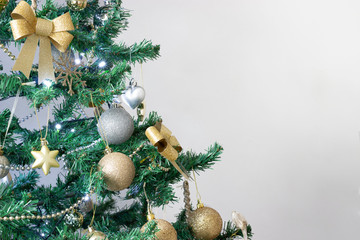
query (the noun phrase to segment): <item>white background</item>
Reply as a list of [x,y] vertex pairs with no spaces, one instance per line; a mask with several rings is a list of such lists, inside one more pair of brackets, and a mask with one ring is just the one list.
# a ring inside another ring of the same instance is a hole
[[[225,220],[230,220],[232,210],[240,211],[252,226],[257,240],[318,240],[359,239],[360,209],[360,136],[360,2],[355,0],[281,0],[200,0],[196,1],[162,0],[124,0],[124,7],[133,10],[129,30],[118,37],[119,41],[138,42],[145,38],[161,45],[161,59],[143,65],[144,81],[148,111],[158,111],[164,120],[164,124],[172,130],[185,149],[202,151],[216,141],[222,144],[225,150],[221,162],[198,177],[199,188],[205,204],[218,210]],[[157,217],[172,221],[182,206],[182,189],[176,188],[181,202],[156,211]],[[193,184],[190,191],[195,204],[195,190]],[[133,74],[140,83],[138,67]],[[17,114],[21,117],[26,114],[19,110]],[[6,60],[5,55],[1,53],[1,59]]]
[[[221,143],[225,150],[221,162],[215,165],[214,170],[203,173],[198,178],[199,186],[204,202],[220,212],[224,220],[230,220],[233,209],[241,212],[253,227],[254,239],[277,240],[359,239],[360,209],[360,142],[359,138],[360,118],[360,2],[355,0],[281,0],[200,0],[196,1],[140,0],[123,1],[125,7],[134,10],[129,29],[119,40],[131,41],[146,38],[161,45],[161,59],[144,65],[144,80],[147,93],[147,105],[149,110],[157,110],[163,116],[164,122],[174,133],[185,148],[202,151],[215,141]],[[181,207],[182,203],[157,214],[167,219]],[[195,192],[193,187],[191,196],[195,201]],[[178,189],[179,196],[182,190]]]

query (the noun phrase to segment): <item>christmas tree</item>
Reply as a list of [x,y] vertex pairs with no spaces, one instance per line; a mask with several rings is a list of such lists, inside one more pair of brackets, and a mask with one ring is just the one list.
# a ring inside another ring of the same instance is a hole
[[[144,106],[145,91],[132,77],[132,67],[160,57],[160,47],[147,39],[130,45],[113,41],[128,27],[129,11],[122,7],[120,0],[104,1],[68,0],[66,5],[47,0],[41,5],[34,0],[30,1],[0,0],[0,46],[13,62],[11,73],[1,72],[0,87],[0,101],[11,99],[14,107],[0,112],[0,179],[0,227],[1,239],[158,239],[163,240],[184,239],[251,239],[251,228],[240,214],[233,213],[233,221],[224,222],[215,209],[209,207],[198,197],[196,206],[191,205],[189,184],[196,184],[196,174],[209,168],[218,161],[223,148],[215,142],[205,153],[195,153],[183,150],[179,142],[156,112],[146,114]],[[177,221],[172,223],[154,216],[151,207],[161,207],[178,200],[172,185],[183,180],[185,207],[179,210]],[[33,113],[23,118],[17,118],[17,104],[19,99],[26,99]],[[40,127],[35,130],[26,129],[22,124],[30,118],[36,118]],[[39,185],[40,178],[57,178],[56,185]],[[133,200],[127,207],[117,208],[118,201]],[[15,45],[22,49],[16,57],[8,48]],[[123,106],[137,109],[137,116],[132,117]],[[62,167],[61,175],[54,176],[50,169]],[[45,119],[39,117],[41,110],[47,114]],[[39,48],[39,56],[34,55]]]

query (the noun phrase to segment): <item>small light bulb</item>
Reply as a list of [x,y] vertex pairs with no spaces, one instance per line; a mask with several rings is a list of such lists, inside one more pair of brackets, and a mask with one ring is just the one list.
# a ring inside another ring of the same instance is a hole
[[82,61],[78,58],[77,57],[74,61],[76,65],[79,65],[81,62]]
[[71,132],[75,132],[75,129],[71,129]]
[[99,67],[102,68],[106,66],[106,62],[105,61],[101,61],[99,64]]
[[53,83],[51,80],[47,79],[46,78],[43,82],[44,85],[49,88]]
[[91,197],[87,194],[84,199],[86,201],[88,201],[90,198]]
[[43,233],[41,233],[41,236],[44,237],[46,235]]
[[56,124],[55,127],[57,130],[60,130],[62,126],[60,124]]

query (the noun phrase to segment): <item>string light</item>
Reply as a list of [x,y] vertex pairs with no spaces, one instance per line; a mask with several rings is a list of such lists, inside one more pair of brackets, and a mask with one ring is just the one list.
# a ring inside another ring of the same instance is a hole
[[76,65],[79,65],[81,63],[81,59],[78,58],[77,57],[74,61]]
[[46,78],[43,82],[44,85],[49,88],[53,83],[51,80],[47,79]]
[[99,64],[99,67],[102,68],[106,66],[106,62],[105,61],[101,61]]
[[55,127],[58,131],[59,130],[63,127],[59,124],[56,124]]
[[71,132],[75,132],[75,129],[71,129]]
[[84,199],[86,201],[90,200],[90,198],[89,194],[87,194]]

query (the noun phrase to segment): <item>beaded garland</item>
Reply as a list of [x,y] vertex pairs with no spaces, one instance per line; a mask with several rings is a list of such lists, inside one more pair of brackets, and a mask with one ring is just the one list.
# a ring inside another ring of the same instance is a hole
[[[84,196],[74,204],[70,206],[70,207],[56,213],[49,215],[38,216],[32,215],[27,215],[4,217],[0,217],[0,221],[6,221],[23,220],[27,219],[36,220],[41,220],[55,218],[59,217],[78,207],[81,204],[88,198],[88,196]],[[98,139],[91,144],[87,146],[76,148],[76,149],[69,152],[69,154],[75,152],[90,148],[97,144],[102,139]],[[5,169],[15,170],[19,171],[20,170],[29,170],[32,168],[29,166],[23,167],[13,166],[9,167],[9,166],[0,165],[0,168],[5,166]],[[146,145],[143,143],[137,148],[133,152],[129,157],[131,158]],[[64,160],[67,154],[65,154],[61,156],[59,160]],[[93,189],[92,191],[91,189],[90,194],[90,195],[94,193]]]

